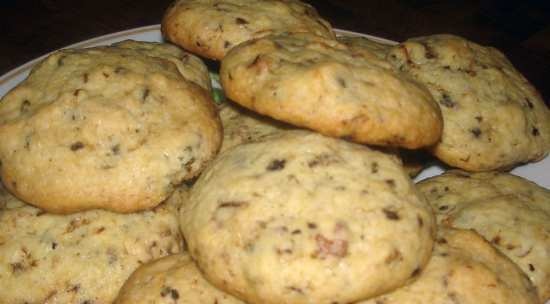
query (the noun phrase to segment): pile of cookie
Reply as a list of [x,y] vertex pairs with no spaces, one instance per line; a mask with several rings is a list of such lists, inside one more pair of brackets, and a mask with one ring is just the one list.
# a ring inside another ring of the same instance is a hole
[[[56,51],[34,67],[29,77],[3,97],[0,103],[0,271],[0,303],[328,303],[392,304],[398,303],[543,303],[550,299],[550,190],[505,171],[521,164],[543,159],[550,150],[550,111],[538,93],[499,51],[448,34],[414,38],[394,46],[359,37],[337,37],[329,23],[320,17],[313,7],[297,0],[177,0],[166,10],[161,29],[169,43],[126,41],[102,47]],[[415,184],[411,179],[420,166],[406,156],[430,154],[454,169]],[[220,62],[219,79],[226,100],[216,101],[209,71],[201,57]]]

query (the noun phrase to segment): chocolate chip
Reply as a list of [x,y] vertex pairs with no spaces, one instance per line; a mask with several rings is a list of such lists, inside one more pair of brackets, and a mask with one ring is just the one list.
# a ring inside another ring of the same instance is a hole
[[452,100],[450,96],[446,94],[442,94],[441,98],[439,101],[442,105],[446,107],[451,108],[455,107],[456,103]]
[[307,223],[308,228],[312,229],[316,229],[317,227],[318,226],[314,223],[311,222]]
[[411,277],[414,277],[420,274],[421,270],[418,266],[413,272],[412,271]]
[[249,22],[246,20],[242,18],[238,17],[235,20],[236,23],[240,25],[248,24]]
[[343,88],[347,88],[347,84],[345,80],[342,78],[338,77],[337,80],[338,84]]
[[531,132],[533,136],[539,136],[540,134],[538,129],[534,127],[533,126],[532,132]]
[[385,215],[387,219],[391,220],[395,220],[396,221],[400,219],[400,218],[399,214],[395,211],[385,208],[382,209],[382,210]]
[[221,202],[218,206],[218,208],[236,208],[241,207],[248,204],[246,203],[248,202],[236,201],[229,201],[225,202]]
[[271,171],[278,171],[284,169],[284,168],[286,164],[286,160],[284,159],[274,159],[276,160],[272,160],[268,166],[267,165],[266,170]]
[[378,173],[378,170],[379,166],[377,162],[373,162],[372,164],[371,162],[371,173],[374,174]]
[[146,101],[147,98],[150,94],[150,90],[147,88],[145,88],[142,95],[142,101]]
[[475,118],[478,122],[482,122],[483,121],[483,117],[481,116],[476,116]]
[[120,151],[120,146],[121,145],[117,144],[111,147],[111,151],[112,151],[114,155],[118,155]]
[[473,137],[479,138],[482,133],[482,131],[478,128],[472,128],[474,129],[470,129],[470,132],[475,136]]
[[84,144],[82,142],[78,141],[76,142],[72,144],[71,144],[70,148],[72,151],[76,151],[81,149],[84,148]]
[[529,270],[533,272],[534,270],[535,272],[535,267],[531,264],[528,264]]
[[230,47],[231,45],[232,44],[228,41],[224,41],[224,48],[226,48],[226,49]]
[[20,112],[22,113],[26,113],[28,110],[31,104],[29,100],[27,99],[25,99],[21,104],[20,108]]
[[64,64],[64,60],[66,56],[62,55],[64,56],[60,56],[57,62],[58,67],[59,66],[63,66]]

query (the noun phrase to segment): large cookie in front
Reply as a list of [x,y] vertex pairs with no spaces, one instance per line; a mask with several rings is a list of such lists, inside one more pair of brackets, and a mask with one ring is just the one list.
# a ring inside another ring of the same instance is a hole
[[426,85],[440,105],[444,121],[444,127],[441,141],[431,149],[437,157],[449,165],[471,171],[483,171],[508,169],[524,162],[539,160],[547,154],[550,148],[550,111],[534,88],[512,65],[502,53],[492,47],[484,47],[459,37],[448,35],[435,35],[411,39],[393,48],[387,58],[398,68]]
[[178,191],[166,202],[152,210],[130,214],[121,214],[98,210],[93,210],[67,215],[53,215],[23,203],[0,188],[0,303],[46,303],[51,304],[80,303],[112,303],[118,293],[119,289],[134,270],[144,263],[182,250],[182,238],[179,232],[176,214],[185,190]]
[[528,279],[515,264],[501,254],[480,236],[476,233],[468,230],[440,229],[431,259],[427,266],[419,275],[416,281],[400,289],[367,301],[358,302],[357,304],[449,304],[453,303],[468,304],[538,304],[536,290]]
[[438,221],[441,225],[467,229],[474,229],[483,236],[513,261],[527,274],[538,289],[539,297],[543,302],[550,299],[550,191],[522,178],[510,174],[500,173],[484,173],[470,174],[460,171],[450,171],[442,175],[434,177],[419,183],[418,187],[426,196],[436,213]]
[[230,51],[222,62],[220,74],[221,82],[227,96],[236,102],[252,110],[295,125],[308,128],[333,137],[342,137],[356,142],[377,145],[416,148],[433,144],[439,139],[442,126],[440,110],[427,89],[395,71],[387,62],[365,48],[359,50],[333,40],[307,34],[285,34],[277,36],[271,36],[243,43]]
[[122,212],[129,212],[153,207],[166,198],[176,185],[197,175],[217,151],[221,142],[221,126],[209,91],[183,78],[173,62],[160,57],[144,55],[142,50],[112,47],[101,47],[89,49],[62,50],[51,55],[35,67],[28,78],[5,96],[0,104],[0,155],[2,179],[8,189],[22,200],[52,212],[63,213],[99,208]]
[[242,42],[272,34],[286,32],[306,32],[329,38],[335,38],[330,24],[321,18],[313,7],[306,3],[296,0],[175,0],[167,10],[162,21],[162,31],[166,39],[188,50],[205,57],[221,60],[229,50]]
[[424,267],[431,253],[434,224],[432,211],[416,189],[398,161],[392,157],[359,145],[305,131],[286,131],[254,142],[237,146],[221,154],[199,178],[191,191],[188,203],[181,208],[180,225],[186,239],[190,253],[208,280],[214,285],[250,303],[349,303],[380,294],[403,285]]
[[234,297],[215,288],[205,280],[192,259],[187,253],[181,253],[162,258],[143,265],[134,272],[125,283],[116,299],[115,304],[190,304],[212,303],[217,304],[245,304],[243,302]]

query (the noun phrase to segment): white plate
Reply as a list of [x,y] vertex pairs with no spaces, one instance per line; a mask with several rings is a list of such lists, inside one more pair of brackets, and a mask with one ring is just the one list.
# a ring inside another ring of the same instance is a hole
[[[117,42],[128,39],[157,42],[162,41],[162,36],[160,32],[160,25],[153,25],[142,27],[102,36],[74,44],[66,47],[88,47],[111,44]],[[512,173],[527,178],[550,190],[550,157],[546,157],[545,159],[539,162],[521,166],[513,170]],[[25,78],[32,67],[35,64],[46,56],[47,54],[10,71],[6,74],[0,77],[0,96],[4,95],[12,88]],[[395,44],[396,42],[378,37],[349,31],[339,30],[335,30],[338,34],[354,36],[362,36],[384,43],[391,44]],[[416,179],[417,181],[439,174],[443,172],[443,168],[436,166],[431,166],[423,171]]]

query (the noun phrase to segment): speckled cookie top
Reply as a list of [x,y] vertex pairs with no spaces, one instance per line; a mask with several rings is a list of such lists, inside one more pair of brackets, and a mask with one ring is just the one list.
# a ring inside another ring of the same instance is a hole
[[536,295],[536,291],[528,279],[515,264],[501,254],[475,232],[465,230],[445,229],[440,229],[431,260],[416,281],[406,286],[388,294],[366,301],[358,302],[357,304],[438,304],[456,303],[465,304],[535,304],[539,303]]
[[162,31],[167,39],[182,47],[200,55],[214,59],[222,59],[231,48],[245,41],[275,33],[288,32],[306,32],[329,38],[335,38],[330,24],[319,16],[314,8],[308,4],[297,0],[176,0],[167,10],[162,21]]
[[221,154],[199,178],[190,193],[189,203],[182,208],[180,223],[191,254],[210,282],[250,303],[346,303],[382,293],[403,285],[424,267],[431,252],[434,224],[431,210],[416,190],[401,166],[394,158],[359,145],[305,131],[285,131],[256,142],[237,146]]
[[173,62],[157,57],[142,55],[142,51],[123,48],[100,47],[90,49],[57,51],[34,68],[29,77],[6,95],[0,103],[0,173],[7,188],[23,200],[50,211],[63,213],[96,208],[127,212],[153,207],[166,198],[177,184],[198,174],[205,164],[217,151],[221,142],[221,126],[209,92],[182,77]]
[[182,248],[182,238],[179,232],[176,210],[181,202],[178,191],[169,201],[150,211],[131,214],[119,214],[106,211],[94,210],[68,215],[53,215],[23,203],[0,188],[0,287],[0,298],[2,303],[46,303],[50,304],[81,303],[106,304],[112,302],[126,279],[139,265],[172,253],[178,253]]
[[221,82],[227,96],[236,102],[252,110],[295,125],[309,128],[329,136],[346,138],[352,141],[376,145],[416,148],[435,143],[439,138],[442,126],[439,108],[428,91],[422,86],[393,70],[390,64],[366,49],[358,51],[334,40],[308,34],[282,34],[246,42],[231,50],[222,62],[220,73]]
[[444,128],[441,142],[434,147],[433,152],[437,157],[452,166],[474,171],[484,171],[510,168],[521,163],[540,159],[546,155],[550,148],[550,112],[538,92],[512,65],[502,53],[492,47],[484,47],[456,36],[446,35],[435,35],[411,39],[393,48],[388,57],[395,67],[407,73],[426,85],[440,105],[444,120]]
[[134,272],[126,282],[122,288],[114,304],[172,304],[176,303],[181,304],[195,304],[204,303],[227,304],[245,304],[243,302],[226,293],[219,290],[214,287],[205,280],[193,261],[187,253],[182,253],[169,256],[143,265]]
[[209,91],[211,90],[211,82],[208,70],[205,64],[199,57],[187,52],[176,46],[166,43],[145,42],[132,40],[125,40],[121,42],[111,45],[118,48],[124,48],[137,51],[147,56],[163,58],[170,61],[175,64],[179,72],[186,80],[191,81]]
[[522,178],[504,173],[483,173],[471,174],[461,171],[450,171],[442,175],[418,183],[419,190],[424,193],[435,211],[438,221],[441,225],[467,229],[474,229],[483,236],[513,261],[527,274],[538,289],[539,296],[543,302],[550,299],[550,191]]

